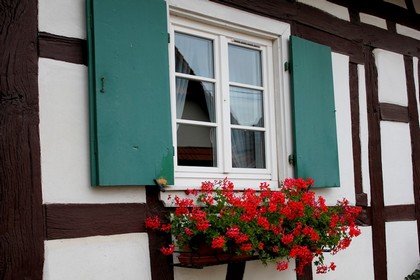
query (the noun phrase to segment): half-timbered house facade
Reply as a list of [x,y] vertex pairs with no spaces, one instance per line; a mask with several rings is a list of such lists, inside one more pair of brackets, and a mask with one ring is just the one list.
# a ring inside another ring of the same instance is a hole
[[[343,0],[101,0],[7,0],[0,2],[0,74],[0,279],[148,279],[152,280],[211,279],[243,280],[262,279],[330,279],[397,280],[411,274],[420,263],[420,105],[420,0],[400,0],[351,1]],[[166,204],[167,198],[208,180],[226,178],[234,181],[239,190],[267,181],[274,189],[287,177],[314,177],[317,193],[333,203],[343,197],[364,209],[358,220],[362,233],[348,249],[330,258],[338,265],[336,271],[321,276],[307,266],[305,276],[299,276],[291,269],[279,273],[273,265],[264,266],[257,261],[231,263],[195,269],[173,266],[175,260],[159,253],[162,238],[147,232],[144,223],[148,215],[164,216],[174,210]],[[162,176],[170,182],[163,193],[155,185],[154,180]]]

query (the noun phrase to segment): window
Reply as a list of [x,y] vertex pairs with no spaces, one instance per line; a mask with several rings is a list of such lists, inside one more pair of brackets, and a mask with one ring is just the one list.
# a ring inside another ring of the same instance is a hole
[[171,87],[173,134],[173,141],[175,149],[175,186],[197,185],[200,180],[225,177],[246,184],[252,181],[271,181],[276,184],[278,176],[278,157],[277,148],[285,135],[279,131],[275,109],[279,101],[274,98],[280,96],[279,87],[281,77],[273,78],[280,64],[278,51],[279,37],[269,33],[232,25],[221,27],[219,22],[210,19],[196,18],[174,11],[170,18],[171,28],[170,61],[171,67]]
[[[121,2],[87,0],[87,38],[89,55],[88,70],[89,81],[91,181],[92,186],[153,185],[156,178],[165,177],[174,190],[198,185],[202,180],[227,177],[235,181],[235,186],[244,187],[256,186],[264,180],[274,186],[282,179],[290,176],[313,177],[320,186],[339,186],[337,142],[330,48],[290,35],[290,25],[204,0],[161,0],[145,1],[129,0]],[[289,84],[289,74],[281,66],[291,59],[293,94]],[[286,160],[294,154],[294,167]],[[168,53],[168,25],[171,38]]]

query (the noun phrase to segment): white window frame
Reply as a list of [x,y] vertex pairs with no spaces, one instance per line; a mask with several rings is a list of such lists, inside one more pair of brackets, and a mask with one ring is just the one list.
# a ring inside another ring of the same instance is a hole
[[[219,167],[197,167],[177,166],[177,161],[175,157],[175,184],[168,190],[182,190],[193,187],[198,187],[203,180],[221,179],[226,177],[234,182],[238,189],[246,187],[258,187],[260,182],[268,182],[273,187],[278,186],[278,182],[287,177],[292,176],[293,170],[287,159],[292,150],[289,84],[289,74],[282,69],[288,57],[288,40],[290,36],[290,25],[285,23],[263,17],[204,0],[167,0],[169,13],[169,27],[171,39],[169,48],[171,81],[172,117],[173,127],[176,127],[176,97],[174,93],[175,89],[174,44],[174,32],[179,31],[200,36],[201,30],[207,34],[214,33],[216,40],[229,40],[226,38],[233,38],[266,46],[267,62],[272,61],[272,71],[267,71],[269,65],[263,65],[264,89],[264,120],[267,121],[265,141],[266,149],[266,169],[252,169],[230,168],[223,170]],[[223,51],[215,44],[214,53],[216,60],[221,55],[227,57],[227,54],[219,53]],[[229,99],[224,95],[223,110],[229,110]],[[223,152],[221,147],[217,147],[218,163]],[[231,165],[231,155],[223,156],[224,161]],[[229,88],[229,81],[222,81],[222,85]],[[176,131],[172,136],[176,147]],[[225,88],[221,93],[228,94],[230,90]],[[216,118],[221,119],[221,113],[219,109]],[[219,81],[224,78],[216,76],[215,80]],[[218,132],[218,144],[222,137]],[[227,141],[228,148],[230,150],[230,141]],[[222,89],[216,88],[217,93]],[[230,129],[227,125],[223,127]],[[223,64],[227,68],[227,63]],[[236,37],[240,34],[240,38]]]

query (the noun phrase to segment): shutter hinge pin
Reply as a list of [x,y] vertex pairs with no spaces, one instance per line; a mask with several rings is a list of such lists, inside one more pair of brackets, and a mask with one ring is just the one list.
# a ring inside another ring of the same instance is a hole
[[290,63],[286,61],[284,64],[284,71],[289,71],[290,69]]
[[295,165],[295,159],[293,155],[292,154],[288,156],[288,161],[290,165]]

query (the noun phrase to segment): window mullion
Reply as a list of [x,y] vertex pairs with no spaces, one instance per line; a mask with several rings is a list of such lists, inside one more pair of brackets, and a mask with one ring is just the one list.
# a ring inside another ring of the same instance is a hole
[[222,149],[223,155],[221,158],[223,161],[223,171],[226,173],[232,170],[231,145],[230,116],[229,84],[228,47],[228,39],[224,36],[220,36],[220,58],[218,62],[220,66],[220,70],[221,92],[222,114],[222,134],[223,139],[221,145],[223,145]]

